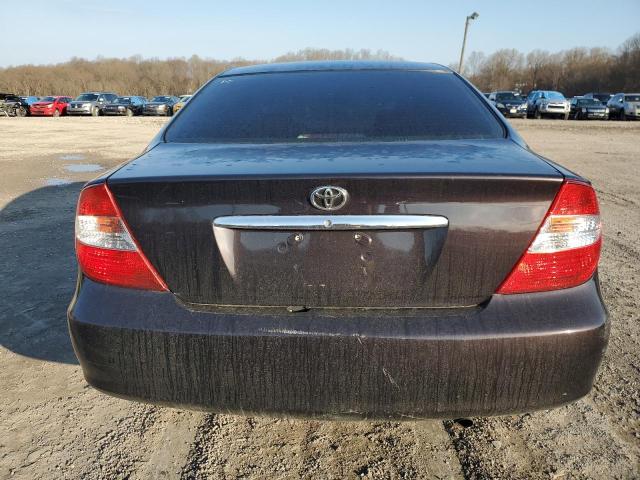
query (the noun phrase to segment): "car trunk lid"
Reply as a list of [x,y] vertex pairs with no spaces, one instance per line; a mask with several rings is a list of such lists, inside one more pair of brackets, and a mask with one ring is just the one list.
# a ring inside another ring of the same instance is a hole
[[[174,294],[189,303],[247,306],[352,307],[447,307],[477,305],[489,298],[525,250],[548,209],[563,178],[550,164],[508,140],[249,145],[161,144],[123,167],[108,179],[109,184],[137,241]],[[350,198],[341,209],[329,212],[313,207],[309,195],[322,185],[346,189]],[[309,228],[293,223],[272,227],[255,226],[266,218],[270,221],[306,218],[319,227]],[[383,215],[404,219],[390,229],[375,222]],[[336,220],[354,217],[366,226],[336,227]],[[437,225],[409,226],[410,219],[445,219]],[[251,221],[242,227],[229,222],[229,217]]]

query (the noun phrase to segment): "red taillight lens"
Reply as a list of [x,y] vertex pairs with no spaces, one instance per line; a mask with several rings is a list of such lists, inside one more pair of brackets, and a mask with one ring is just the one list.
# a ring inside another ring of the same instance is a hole
[[132,236],[114,199],[106,184],[99,184],[82,189],[78,203],[76,217],[76,254],[82,272],[91,279],[100,282],[123,287],[162,291],[167,291],[167,286],[143,254]]
[[568,288],[582,284],[592,277],[598,265],[602,240],[599,208],[595,192],[590,185],[573,181],[565,181],[561,187],[535,238],[509,275],[498,288],[497,294],[511,294],[554,290]]

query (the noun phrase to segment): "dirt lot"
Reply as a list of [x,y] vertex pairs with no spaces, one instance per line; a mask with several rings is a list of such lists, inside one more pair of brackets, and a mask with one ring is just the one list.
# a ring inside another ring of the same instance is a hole
[[56,119],[0,118],[0,330],[0,478],[315,478],[637,478],[640,474],[640,193],[640,123],[515,120],[514,124],[532,147],[539,152],[592,179],[600,197],[605,223],[605,240],[601,271],[602,288],[612,317],[611,342],[594,390],[584,400],[559,409],[516,416],[438,422],[325,422],[264,418],[250,418],[183,411],[128,402],[102,395],[85,384],[67,335],[65,310],[73,291],[76,274],[72,241],[74,201],[83,181],[139,153],[165,120],[149,118],[60,118]]

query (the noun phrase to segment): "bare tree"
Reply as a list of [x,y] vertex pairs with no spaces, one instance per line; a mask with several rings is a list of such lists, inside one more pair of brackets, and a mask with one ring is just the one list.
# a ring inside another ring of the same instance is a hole
[[[0,90],[22,94],[51,95],[74,95],[91,90],[108,90],[126,94],[136,94],[151,97],[157,94],[180,94],[193,92],[213,76],[231,67],[268,62],[264,60],[249,60],[241,58],[229,60],[204,59],[195,55],[188,58],[143,58],[139,55],[124,59],[98,57],[92,61],[75,57],[66,62],[53,65],[25,65],[0,69]],[[467,77],[482,91],[520,88],[525,91],[533,89],[557,89],[570,96],[593,91],[640,91],[640,32],[628,39],[614,52],[604,48],[578,48],[552,53],[541,50],[534,50],[525,55],[515,49],[501,49],[487,56],[481,52],[472,52],[466,62]],[[271,60],[276,62],[322,60],[401,60],[387,51],[355,50],[333,50],[314,48],[307,48],[296,51],[292,51]]]
[[554,53],[541,50],[533,50],[526,55],[526,62],[519,52],[508,49],[498,51],[487,57],[476,55],[474,69],[468,71],[470,79],[480,89],[486,91],[494,89],[514,89],[519,86],[526,91],[534,89],[549,89],[560,90],[568,96],[583,94],[592,91],[604,91],[612,92],[640,90],[640,32],[624,42],[615,54],[605,48],[585,48],[579,47]]
[[[119,59],[99,57],[92,61],[79,58],[72,58],[67,62],[54,65],[27,65],[5,68],[0,68],[0,91],[6,91],[29,95],[77,95],[83,91],[100,90],[114,91],[123,94],[151,96],[162,94],[173,94],[178,95],[192,92],[216,74],[233,67],[269,62],[265,60],[247,60],[242,58],[230,60],[203,59],[195,55],[189,58],[171,58],[162,60],[157,58],[145,59],[138,55],[124,59]],[[355,50],[335,50],[307,48],[296,52],[291,52],[270,61],[342,60],[401,60],[385,51]]]

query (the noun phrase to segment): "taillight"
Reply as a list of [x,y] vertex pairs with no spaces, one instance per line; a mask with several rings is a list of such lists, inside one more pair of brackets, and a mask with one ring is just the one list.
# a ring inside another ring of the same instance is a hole
[[82,272],[91,279],[100,282],[123,287],[161,291],[167,290],[167,286],[143,254],[132,236],[114,199],[106,184],[98,184],[82,189],[77,208],[75,230],[77,258]]
[[564,181],[537,234],[524,254],[497,290],[498,294],[510,294],[564,289],[582,284],[592,277],[597,267],[600,255],[601,243],[601,227],[598,202],[594,190],[590,185],[573,181]]

